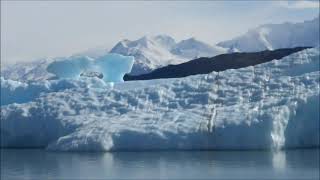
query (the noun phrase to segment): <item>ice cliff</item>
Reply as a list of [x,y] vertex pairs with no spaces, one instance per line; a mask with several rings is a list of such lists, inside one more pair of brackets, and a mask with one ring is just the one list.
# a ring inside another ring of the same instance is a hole
[[[38,147],[60,151],[108,151],[131,150],[216,149],[262,149],[304,147],[319,147],[319,47],[298,52],[282,59],[244,68],[177,79],[163,80],[157,80],[116,83],[113,88],[106,83],[101,83],[101,79],[93,78],[78,80],[60,80],[40,82],[36,85],[1,79],[1,90],[7,93],[1,93],[1,102],[6,99],[1,108],[1,147]],[[37,95],[29,99],[20,100],[20,94],[31,93],[35,90]],[[25,91],[22,93],[16,92],[19,88]],[[32,88],[39,85],[41,88]]]

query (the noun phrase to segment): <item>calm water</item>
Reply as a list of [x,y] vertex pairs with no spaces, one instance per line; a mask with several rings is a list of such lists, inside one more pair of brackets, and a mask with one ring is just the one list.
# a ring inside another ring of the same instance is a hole
[[268,178],[286,179],[290,178],[301,179],[319,179],[319,149],[308,149],[306,150],[296,150],[284,151],[275,153],[263,151],[214,151],[209,152],[205,151],[191,152],[127,152],[105,153],[75,153],[47,152],[43,150],[1,150],[1,179],[105,179],[146,179],[150,178],[157,179],[182,179],[220,179],[224,178],[229,179],[255,179]]

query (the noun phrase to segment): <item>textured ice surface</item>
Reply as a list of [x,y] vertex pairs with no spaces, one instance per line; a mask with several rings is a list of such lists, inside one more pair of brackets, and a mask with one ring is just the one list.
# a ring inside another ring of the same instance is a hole
[[79,87],[69,88],[44,94],[25,103],[19,104],[14,103],[1,106],[1,147],[43,147],[49,150],[68,151],[102,151],[164,149],[260,149],[302,147],[319,147],[319,48],[313,48],[296,53],[282,59],[251,67],[240,69],[176,79],[164,80],[153,80],[142,82],[116,83],[113,89]]
[[17,81],[10,80],[6,80],[1,77],[1,106],[14,103],[25,103],[33,100],[43,94],[53,92],[58,92],[63,91],[68,89],[79,88],[102,88],[104,89],[113,88],[113,83],[107,83],[102,80],[98,78],[86,78],[84,77],[80,79],[76,80],[68,79],[69,80],[64,79],[60,80],[45,81],[25,83]]
[[103,80],[107,82],[122,82],[124,74],[130,72],[133,65],[134,59],[132,56],[124,56],[117,54],[107,54],[96,59],[92,59],[88,57],[84,56],[76,57],[75,58],[58,61],[53,62],[47,66],[47,71],[55,75],[60,78],[65,78],[78,79],[82,73],[89,71],[103,74]]
[[1,75],[4,79],[8,79],[23,82],[28,82],[32,81],[35,82],[47,80],[66,78],[78,79],[81,73],[91,72],[99,74],[103,74],[103,80],[109,82],[119,82],[123,81],[124,74],[130,72],[134,61],[134,57],[128,56],[124,56],[117,54],[111,53],[93,57],[78,55],[68,57],[49,59],[45,59],[32,62],[20,63],[13,65],[9,65],[1,68]]

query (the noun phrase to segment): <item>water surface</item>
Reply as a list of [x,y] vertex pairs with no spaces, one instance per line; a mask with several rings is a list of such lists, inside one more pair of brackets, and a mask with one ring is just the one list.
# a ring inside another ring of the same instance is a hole
[[290,150],[278,152],[260,151],[198,151],[176,152],[124,152],[102,153],[93,153],[83,152],[79,153],[71,152],[48,152],[43,150],[27,149],[23,150],[1,149],[1,179],[151,179],[220,179],[278,179],[319,179],[319,149]]

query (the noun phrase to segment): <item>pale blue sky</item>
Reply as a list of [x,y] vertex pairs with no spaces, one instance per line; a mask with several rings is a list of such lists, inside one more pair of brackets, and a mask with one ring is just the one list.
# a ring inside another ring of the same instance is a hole
[[134,2],[124,1],[120,2],[102,1],[47,1],[43,2],[37,1],[1,1],[1,63],[10,63],[22,61],[28,61],[44,57],[68,56],[95,47],[104,47],[109,48],[122,39],[136,39],[144,35],[167,34],[172,36],[177,40],[194,37],[211,44],[230,39],[246,32],[249,28],[253,28],[259,25],[269,23],[281,23],[286,21],[295,22],[312,19],[319,15],[319,1],[307,1],[194,1],[154,2],[138,1]]

